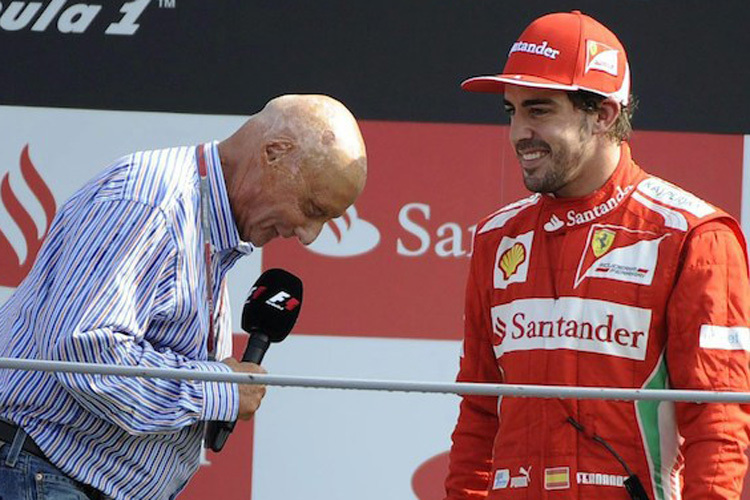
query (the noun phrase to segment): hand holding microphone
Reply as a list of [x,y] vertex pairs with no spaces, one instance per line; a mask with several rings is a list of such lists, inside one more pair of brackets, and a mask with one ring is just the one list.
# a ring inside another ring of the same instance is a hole
[[[249,420],[257,410],[266,391],[265,386],[250,384],[239,384],[239,408],[237,420]],[[221,361],[230,367],[234,372],[264,374],[268,372],[256,363],[240,362],[233,358],[228,358]]]
[[[293,327],[299,315],[302,299],[302,281],[289,272],[279,269],[270,269],[262,274],[252,288],[244,304],[242,316],[242,329],[251,334],[241,363],[231,359],[223,361],[236,371],[259,373],[266,372],[259,366],[270,344],[284,340]],[[205,440],[208,447],[216,452],[220,451],[234,428],[236,422],[212,421],[207,424]],[[237,418],[246,419],[251,418],[266,390],[257,386],[242,384],[240,388],[240,412]]]

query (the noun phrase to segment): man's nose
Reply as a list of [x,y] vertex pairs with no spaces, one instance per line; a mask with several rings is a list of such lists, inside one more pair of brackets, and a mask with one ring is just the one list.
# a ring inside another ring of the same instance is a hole
[[297,228],[296,235],[299,241],[304,245],[308,245],[312,243],[317,237],[321,231],[323,226],[326,222],[318,221],[312,221],[305,226]]
[[509,134],[509,138],[514,147],[520,140],[531,139],[534,137],[534,133],[533,129],[528,122],[521,117],[515,115],[511,117]]

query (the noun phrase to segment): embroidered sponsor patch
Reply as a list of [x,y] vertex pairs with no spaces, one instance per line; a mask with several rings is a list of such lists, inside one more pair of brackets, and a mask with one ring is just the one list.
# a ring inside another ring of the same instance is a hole
[[531,465],[527,468],[523,467],[519,467],[519,475],[511,477],[510,486],[512,488],[526,488],[532,480],[530,476],[531,472]]
[[661,205],[644,196],[637,192],[632,195],[632,198],[646,207],[662,216],[666,227],[678,230],[683,232],[687,230],[688,224],[685,216],[681,213]]
[[570,486],[570,476],[568,467],[558,467],[554,468],[545,468],[544,481],[546,491],[547,490],[553,490],[568,489]]
[[518,41],[513,44],[509,52],[509,56],[516,52],[520,52],[542,56],[551,59],[556,59],[560,52],[560,51],[549,46],[546,40],[540,43],[535,43],[523,41]]
[[574,284],[574,289],[578,287],[585,278],[600,278],[628,282],[643,285],[651,285],[658,260],[659,244],[669,235],[661,235],[651,232],[633,230],[626,227],[594,224],[590,228],[586,245],[580,260]]
[[502,238],[497,250],[493,277],[494,287],[498,289],[503,289],[507,288],[509,284],[525,282],[527,278],[531,248],[535,231],[531,231],[513,238],[506,236]]
[[630,185],[623,187],[617,186],[614,193],[610,198],[598,205],[583,211],[568,210],[565,214],[560,214],[564,220],[554,213],[544,225],[544,229],[548,232],[553,232],[565,226],[572,227],[589,223],[609,213],[620,205],[620,204],[633,189],[634,185]]
[[517,241],[511,248],[504,251],[500,257],[498,266],[503,273],[503,277],[506,281],[514,274],[517,272],[519,266],[525,262],[527,258],[525,246]]
[[564,224],[557,215],[553,214],[550,218],[549,221],[544,224],[544,229],[548,232],[553,232],[563,227]]
[[701,348],[708,349],[731,350],[742,350],[750,352],[750,328],[744,327],[728,327],[712,325],[702,325],[700,330],[699,345]]
[[493,484],[493,489],[502,489],[507,488],[510,481],[510,473],[509,469],[500,469],[495,472]]
[[623,476],[611,474],[584,472],[578,472],[576,475],[577,484],[582,485],[609,486],[620,487],[624,487],[624,482],[627,478],[627,476]]
[[680,209],[686,211],[699,218],[704,217],[716,211],[710,205],[694,195],[658,178],[647,178],[638,185],[637,189],[651,198],[667,206]]
[[645,359],[651,316],[651,310],[604,301],[571,297],[564,297],[557,299],[522,299],[490,308],[493,327],[493,348],[497,358],[509,352],[536,350],[549,350],[566,349],[638,360]]
[[594,231],[591,241],[591,246],[594,256],[598,258],[607,253],[613,244],[616,233],[614,230],[605,228],[599,228]]
[[587,40],[586,47],[586,58],[585,73],[594,70],[601,71],[610,74],[614,76],[618,76],[618,50],[596,41],[591,40]]

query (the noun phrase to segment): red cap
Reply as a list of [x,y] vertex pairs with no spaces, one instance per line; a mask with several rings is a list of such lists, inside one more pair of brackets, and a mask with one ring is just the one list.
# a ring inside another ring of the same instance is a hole
[[579,11],[568,13],[554,13],[538,18],[527,27],[511,48],[502,74],[473,77],[460,84],[464,90],[481,92],[502,93],[506,84],[558,90],[587,90],[604,96],[611,97],[621,104],[627,104],[630,90],[630,76],[626,53],[621,43],[613,33],[597,21]]

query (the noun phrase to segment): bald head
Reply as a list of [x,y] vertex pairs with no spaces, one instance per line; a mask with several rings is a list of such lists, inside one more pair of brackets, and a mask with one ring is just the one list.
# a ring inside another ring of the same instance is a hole
[[342,103],[330,97],[322,95],[284,95],[271,100],[256,117],[267,125],[266,134],[270,137],[290,137],[298,140],[302,149],[323,153],[327,151],[336,150],[352,159],[364,158],[365,152],[364,143],[355,118]]
[[[305,244],[312,242],[326,221],[339,216],[353,203],[364,187],[366,179],[366,154],[364,142],[355,118],[341,102],[323,95],[284,95],[269,101],[261,111],[254,115],[234,134],[219,145],[230,201],[241,237],[259,246],[278,235],[287,237],[296,236]],[[279,208],[291,209],[294,202],[300,203],[300,216],[293,221],[290,213],[271,215]],[[261,221],[258,216],[267,211],[270,215]]]

